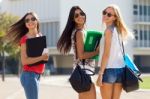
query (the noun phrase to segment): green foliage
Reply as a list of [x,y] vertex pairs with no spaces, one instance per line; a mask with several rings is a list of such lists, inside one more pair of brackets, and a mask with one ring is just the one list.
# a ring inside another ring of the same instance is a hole
[[143,89],[150,89],[150,76],[145,76],[147,77],[142,77],[143,82],[140,82],[140,88]]
[[7,39],[5,42],[3,38],[5,36],[6,32],[10,26],[18,20],[18,17],[7,13],[0,13],[0,54],[2,57],[2,53],[6,53],[6,55],[15,57],[16,55],[17,53],[18,55],[19,49],[18,48],[8,43],[7,44]]
[[11,25],[18,20],[18,17],[16,16],[10,15],[12,14],[4,13],[0,13],[0,37],[4,36],[6,31],[7,31],[10,25]]

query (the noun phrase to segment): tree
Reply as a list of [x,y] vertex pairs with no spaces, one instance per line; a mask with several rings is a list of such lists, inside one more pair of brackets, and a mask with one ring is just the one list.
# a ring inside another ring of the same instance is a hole
[[3,66],[2,80],[4,81],[5,68],[5,64],[6,56],[10,56],[16,58],[16,56],[19,56],[17,55],[19,52],[19,48],[16,48],[18,47],[12,45],[9,43],[6,42],[8,41],[3,39],[4,35],[5,36],[7,29],[8,31],[9,26],[10,26],[19,19],[17,18],[19,17],[3,12],[5,13],[0,13],[0,57],[2,57],[2,68]]

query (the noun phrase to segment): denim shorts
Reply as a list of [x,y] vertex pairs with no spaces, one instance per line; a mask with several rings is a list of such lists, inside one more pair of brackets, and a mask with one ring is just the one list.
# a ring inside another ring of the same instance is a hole
[[107,83],[112,83],[110,84],[117,83],[122,83],[123,82],[124,70],[126,69],[122,68],[107,68],[109,69],[105,69],[103,76],[103,78],[102,82]]

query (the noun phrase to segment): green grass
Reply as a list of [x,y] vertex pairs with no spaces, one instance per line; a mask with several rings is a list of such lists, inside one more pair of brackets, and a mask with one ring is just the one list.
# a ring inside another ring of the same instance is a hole
[[146,76],[148,77],[142,77],[143,82],[140,82],[140,88],[143,89],[150,89],[150,76]]

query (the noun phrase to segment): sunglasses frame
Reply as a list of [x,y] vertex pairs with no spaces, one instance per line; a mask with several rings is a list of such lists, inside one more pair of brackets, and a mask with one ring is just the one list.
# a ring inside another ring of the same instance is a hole
[[29,23],[30,21],[34,21],[38,20],[34,17],[29,18],[25,19],[25,23]]
[[80,16],[85,16],[85,13],[83,12],[79,12],[81,13],[76,13],[74,14],[74,18],[78,18]]
[[107,17],[109,17],[116,16],[112,14],[107,12],[107,11],[104,10],[102,13],[103,15],[107,15]]

